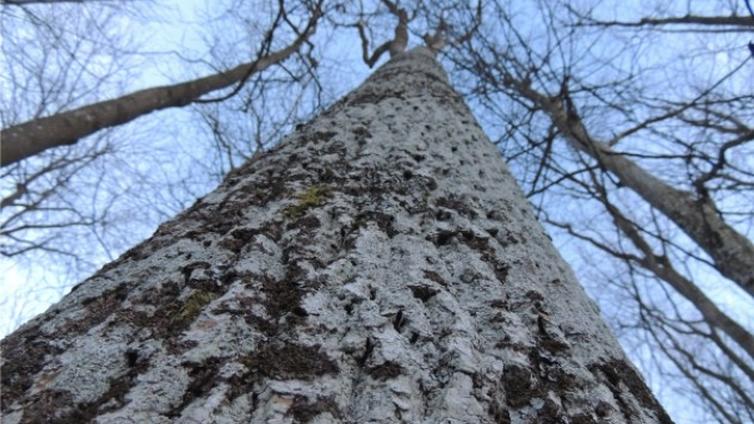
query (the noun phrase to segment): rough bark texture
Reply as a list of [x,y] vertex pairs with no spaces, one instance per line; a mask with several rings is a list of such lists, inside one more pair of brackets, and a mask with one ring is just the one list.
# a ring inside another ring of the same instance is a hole
[[80,285],[55,306],[3,340],[3,422],[117,422],[508,423],[670,423],[630,363],[536,220],[500,157],[429,52],[420,48],[393,58],[359,88],[314,121],[298,129],[276,149],[228,176],[219,188],[172,221],[162,225],[155,235]]

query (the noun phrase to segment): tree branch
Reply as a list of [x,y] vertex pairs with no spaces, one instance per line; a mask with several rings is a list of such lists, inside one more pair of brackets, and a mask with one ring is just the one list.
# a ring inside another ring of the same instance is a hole
[[226,98],[237,93],[245,81],[251,76],[285,60],[297,51],[300,47],[313,33],[321,11],[317,8],[312,15],[305,30],[288,46],[282,49],[268,54],[252,62],[243,64],[224,72],[176,84],[145,89],[114,99],[91,104],[69,111],[29,121],[3,129],[0,133],[2,144],[0,148],[0,166],[9,165],[55,147],[74,144],[80,139],[102,129],[126,123],[143,115],[159,110],[172,107],[180,107],[198,101],[202,95],[227,87],[239,81],[239,84]]

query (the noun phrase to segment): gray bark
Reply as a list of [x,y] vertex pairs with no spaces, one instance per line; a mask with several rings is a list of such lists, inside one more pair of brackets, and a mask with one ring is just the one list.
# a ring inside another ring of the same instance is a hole
[[3,422],[133,422],[496,423],[666,423],[670,422],[547,237],[501,159],[428,50],[420,48],[393,58],[357,89],[312,122],[298,129],[275,149],[228,176],[218,189],[160,228],[153,236],[76,287],[62,301],[2,341]]

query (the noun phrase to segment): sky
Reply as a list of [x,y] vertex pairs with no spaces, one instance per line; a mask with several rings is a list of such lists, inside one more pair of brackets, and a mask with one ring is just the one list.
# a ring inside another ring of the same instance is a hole
[[[188,71],[184,59],[204,58],[209,55],[210,34],[218,29],[212,27],[212,23],[222,25],[222,7],[234,0],[211,2],[200,0],[159,1],[137,14],[129,15],[119,23],[123,32],[140,34],[136,41],[159,60],[137,60],[138,77],[130,80],[128,85],[117,92],[124,92],[157,86],[212,73],[213,69],[199,62]],[[3,282],[0,286],[0,335],[9,334],[22,323],[45,310],[64,295],[80,278],[79,272],[71,272],[70,276],[60,274],[67,271],[66,267],[52,267],[0,255],[0,270]],[[338,57],[338,61],[320,63],[320,72],[331,85],[326,90],[330,97],[326,101],[335,101],[370,75],[371,70],[365,66],[347,38],[332,38],[331,34],[319,32],[316,36],[328,40],[329,48],[333,50],[331,57]],[[195,119],[194,115],[187,114],[178,109],[159,112],[158,125],[143,118],[135,124],[149,126],[140,130],[149,135],[150,148],[162,142],[172,146],[175,138],[191,138],[196,127],[187,123],[181,124],[181,120]],[[95,269],[114,259],[130,245],[124,245],[121,249],[107,250],[95,250],[89,260]],[[149,222],[145,226],[128,228],[142,235],[135,240],[147,238],[154,229],[154,222]],[[167,208],[162,221],[186,207],[185,201]],[[185,169],[169,169],[174,166],[186,167],[193,165],[169,163],[161,172],[185,174]],[[135,166],[143,166],[146,173],[156,173],[154,164],[147,161],[136,161]],[[194,194],[198,197],[213,189],[216,183],[205,184]],[[191,151],[190,144],[182,154],[200,158],[204,151]],[[8,65],[6,56],[0,59],[0,71]],[[107,98],[107,92],[99,91],[96,98]],[[172,122],[168,129],[160,128],[165,121]],[[13,19],[7,19],[4,24],[13,24]],[[206,24],[208,16],[211,24]]]
[[[153,53],[145,58],[133,57],[134,75],[125,86],[99,90],[95,95],[105,97],[109,94],[153,86],[212,72],[211,63],[196,62],[194,67],[186,67],[186,59],[194,61],[215,54],[236,58],[251,54],[249,38],[257,29],[253,20],[249,21],[249,35],[242,32],[229,34],[214,51],[209,48],[213,31],[223,30],[223,17],[218,11],[225,2],[209,2],[197,0],[159,2],[114,24],[114,30],[131,34],[137,43]],[[155,218],[165,219],[186,206],[191,195],[198,196],[213,188],[215,183],[202,178],[203,169],[191,169],[193,162],[172,161],[175,151],[171,150],[175,138],[192,141],[198,128],[190,121],[196,117],[184,111],[173,110],[162,112],[156,118],[129,125],[128,155],[144,154],[165,147],[165,157],[156,156],[150,160],[129,162],[126,158],[121,164],[122,168],[107,171],[124,173],[140,166],[145,176],[159,173],[192,176],[186,184],[175,180],[171,190],[161,194],[164,201],[158,211],[142,218],[136,212],[128,229],[142,238],[148,237],[154,229]],[[65,294],[80,276],[75,270],[69,275],[63,275],[63,268],[40,262],[32,263],[0,256],[0,271],[2,278],[0,289],[0,334],[6,334],[14,329],[23,321],[43,311]],[[336,37],[324,31],[317,34],[318,39],[327,41],[328,57],[338,59],[321,63],[319,68],[329,103],[352,89],[372,72],[361,62],[356,37]],[[706,292],[724,305],[744,324],[754,327],[754,304],[736,288],[704,269],[698,269],[698,274]],[[589,279],[585,287],[604,307],[613,299],[599,298],[604,294],[594,282],[604,278],[595,274],[589,263],[590,255],[572,240],[553,231],[555,243],[561,253],[576,270],[582,280]],[[693,422],[699,411],[684,398],[671,390],[664,390],[658,375],[647,378],[677,422]],[[87,264],[81,264],[83,270],[96,264],[93,269],[115,258],[128,246],[124,244],[113,249],[93,248]],[[735,65],[728,52],[714,53],[714,64],[722,69]],[[201,158],[205,151],[189,142],[184,145],[187,154]],[[623,8],[614,8],[626,14],[631,12],[625,9],[641,2],[622,2]],[[0,58],[0,74],[9,65],[4,58]],[[147,204],[133,204],[133,209],[144,209]],[[149,140],[149,149],[138,143]],[[134,182],[133,191],[140,191],[140,185]],[[628,354],[642,355],[647,353],[636,351]],[[107,65],[107,58],[103,58],[103,65]],[[580,205],[568,205],[576,209]]]

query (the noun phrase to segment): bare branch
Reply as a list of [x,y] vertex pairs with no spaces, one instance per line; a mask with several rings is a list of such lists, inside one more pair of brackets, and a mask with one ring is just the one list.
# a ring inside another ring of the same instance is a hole
[[285,48],[268,54],[254,61],[240,65],[232,69],[209,76],[177,84],[141,90],[118,98],[89,105],[70,111],[43,118],[36,119],[4,129],[0,133],[2,144],[0,152],[0,165],[6,166],[27,158],[51,148],[66,145],[75,144],[81,138],[104,128],[120,125],[152,112],[171,107],[180,107],[198,101],[202,95],[231,85],[238,82],[239,86],[231,94],[237,93],[241,85],[253,74],[264,70],[290,57],[313,33],[319,14],[318,10],[313,13],[306,30]]
[[382,0],[382,3],[387,6],[389,12],[398,19],[392,39],[381,44],[370,56],[368,50],[369,43],[364,26],[363,22],[360,21],[352,25],[357,28],[361,42],[362,50],[362,56],[365,63],[371,68],[376,64],[384,53],[388,51],[392,57],[405,51],[408,43],[408,15],[405,9],[399,7],[394,3],[389,0]]

